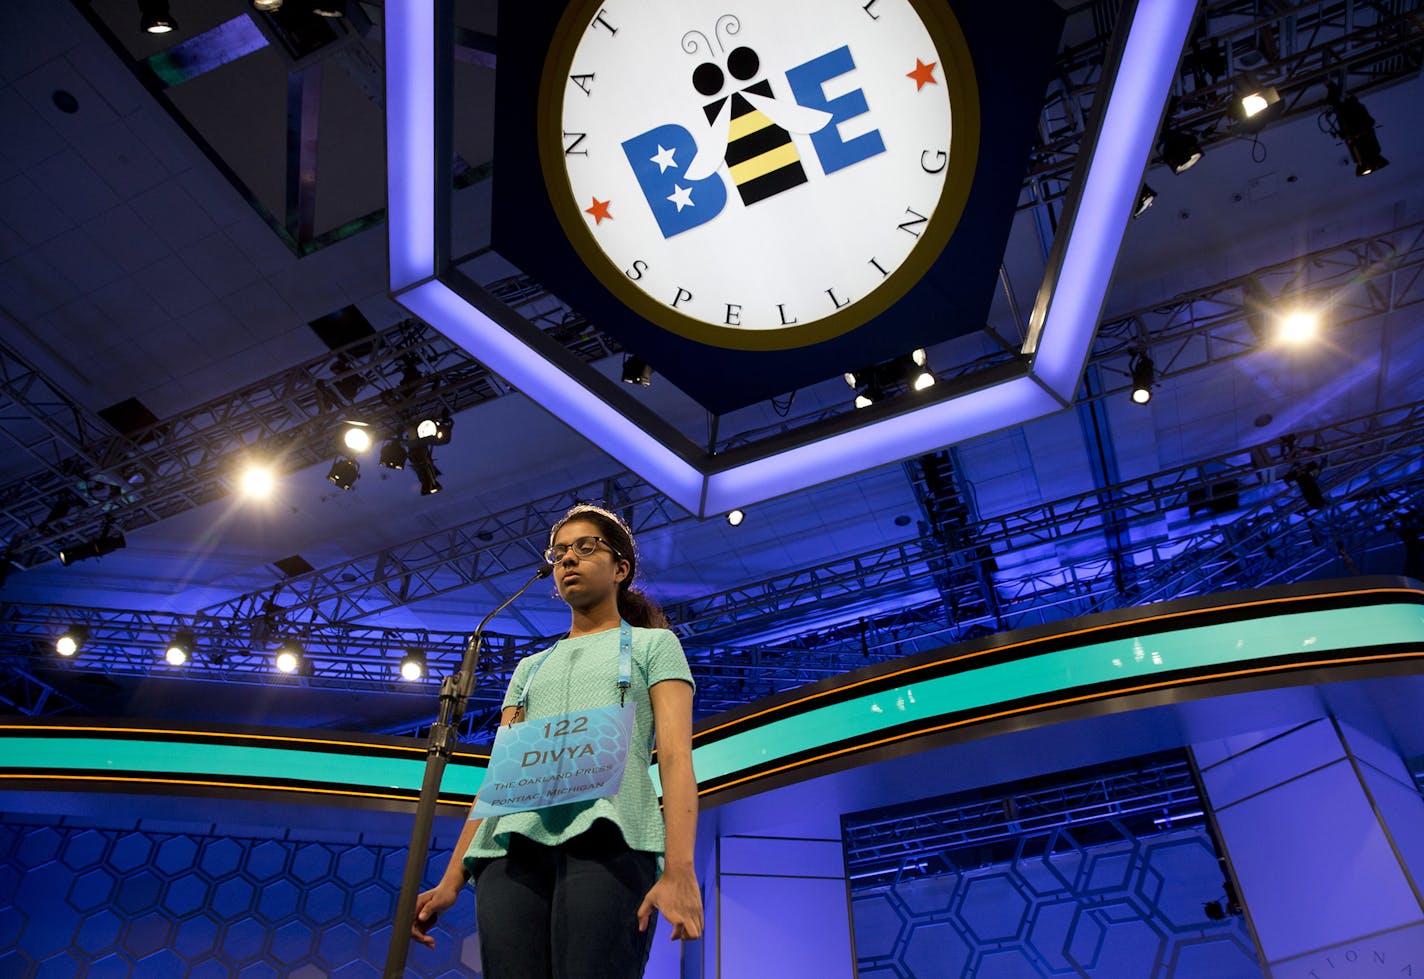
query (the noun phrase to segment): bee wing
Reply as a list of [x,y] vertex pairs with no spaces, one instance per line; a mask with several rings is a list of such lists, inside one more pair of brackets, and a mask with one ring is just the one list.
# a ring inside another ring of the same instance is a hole
[[710,125],[699,134],[693,134],[699,151],[683,172],[683,176],[690,181],[700,180],[710,176],[721,166],[726,152],[730,119],[730,99],[726,99]]
[[791,102],[781,101],[745,91],[741,93],[753,106],[762,112],[776,124],[789,132],[807,134],[817,132],[831,121],[832,115],[825,111],[813,109]]

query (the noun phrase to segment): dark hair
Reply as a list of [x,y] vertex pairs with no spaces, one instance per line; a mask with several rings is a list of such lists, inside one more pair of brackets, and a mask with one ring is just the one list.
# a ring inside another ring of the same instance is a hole
[[583,520],[593,524],[599,529],[599,533],[621,560],[626,560],[630,566],[628,575],[619,583],[617,595],[618,612],[630,625],[642,628],[668,628],[668,621],[660,606],[640,589],[630,587],[637,573],[636,548],[628,527],[618,516],[607,510],[591,504],[577,504],[569,509],[551,528],[549,542],[551,547],[560,529],[571,520]]

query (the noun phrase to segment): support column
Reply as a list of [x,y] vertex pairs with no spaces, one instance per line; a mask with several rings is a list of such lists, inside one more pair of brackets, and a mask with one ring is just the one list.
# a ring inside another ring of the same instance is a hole
[[1271,979],[1368,979],[1373,976],[1424,976],[1424,802],[1403,762],[1381,732],[1369,734],[1346,719],[1323,713],[1290,727],[1196,744],[1193,751],[1236,887]]

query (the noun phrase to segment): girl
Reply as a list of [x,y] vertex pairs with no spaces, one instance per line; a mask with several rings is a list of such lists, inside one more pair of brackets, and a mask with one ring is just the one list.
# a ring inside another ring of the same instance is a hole
[[[644,973],[658,911],[673,925],[671,939],[698,939],[702,929],[701,896],[692,865],[698,796],[691,758],[692,677],[681,647],[661,611],[631,585],[638,563],[630,531],[614,513],[591,505],[577,505],[552,528],[546,553],[558,591],[572,611],[570,631],[549,649],[520,661],[507,688],[500,724],[505,725],[631,703],[635,714],[623,778],[615,795],[467,821],[440,885],[418,896],[412,937],[433,948],[435,940],[427,933],[440,912],[453,905],[463,884],[473,880],[484,979],[635,979]],[[665,812],[660,814],[648,770],[655,732]],[[620,659],[631,636],[631,666],[626,687],[620,685]]]

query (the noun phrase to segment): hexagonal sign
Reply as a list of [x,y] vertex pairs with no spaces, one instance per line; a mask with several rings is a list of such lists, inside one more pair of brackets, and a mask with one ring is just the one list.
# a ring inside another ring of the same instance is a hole
[[[1059,411],[1071,403],[1088,355],[1115,262],[1196,6],[1195,0],[1150,0],[1126,5],[1119,19],[1118,57],[1104,69],[1105,105],[1085,143],[1020,357],[1013,364],[818,422],[729,451],[710,453],[593,368],[585,365],[458,270],[450,256],[450,159],[452,26],[448,7],[419,0],[389,0],[385,9],[390,290],[398,302],[453,340],[556,417],[578,419],[578,431],[687,510],[703,517],[891,463]],[[638,191],[662,221],[657,261],[689,276],[698,272],[675,236],[698,217],[698,194],[709,210],[717,197],[713,179],[746,202],[749,184],[766,175],[727,167],[733,148],[707,159],[674,127],[649,127],[645,148],[634,133],[615,146],[626,156]],[[730,95],[718,106],[720,87],[703,107],[716,134],[735,144],[764,115],[775,132],[818,129],[821,145],[808,165],[830,189],[835,154],[869,153],[873,146],[855,140],[857,122],[827,122],[853,107],[826,105],[815,119],[781,110],[800,107]],[[619,266],[628,279],[621,298],[636,315],[650,312],[648,294],[638,290],[639,275],[657,281],[644,241],[604,236],[591,244],[583,230],[569,237],[586,264]],[[891,259],[876,258],[885,273],[885,289],[861,289],[869,304],[898,301],[927,269],[913,247]],[[549,56],[544,71],[567,70],[587,39],[598,34],[607,5],[573,4],[588,16]],[[599,183],[565,171],[554,184],[570,189],[566,231],[574,229],[576,195],[588,195],[595,232],[602,212]],[[716,317],[681,294],[696,291],[681,285],[672,297],[693,332],[714,330]],[[724,84],[753,70],[737,43],[713,60]],[[811,5],[786,0],[756,6],[787,22],[811,23]],[[843,208],[878,207],[879,196],[845,178]],[[835,89],[815,79],[837,68],[827,63],[807,68],[801,102]],[[705,183],[676,183],[665,202],[658,197],[674,163]],[[812,256],[807,276],[842,274],[834,255]],[[862,7],[887,16],[920,6],[907,0],[880,0]],[[712,281],[697,288],[735,307],[726,290],[753,285]],[[840,301],[831,285],[833,306],[819,328],[834,333]],[[777,174],[798,151],[769,146],[756,159],[780,152]],[[931,24],[925,28],[941,61],[946,35]],[[544,180],[570,147],[545,155]],[[926,56],[912,66],[922,79],[933,78]],[[842,59],[857,57],[849,35],[841,39]],[[755,314],[766,320],[774,292],[768,292]],[[768,337],[780,329],[776,320],[756,321]],[[941,189],[935,207],[954,208]],[[620,91],[637,90],[623,71]],[[703,87],[713,90],[711,72],[704,72]],[[719,167],[731,180],[710,176]],[[656,0],[642,0],[650,16]]]

